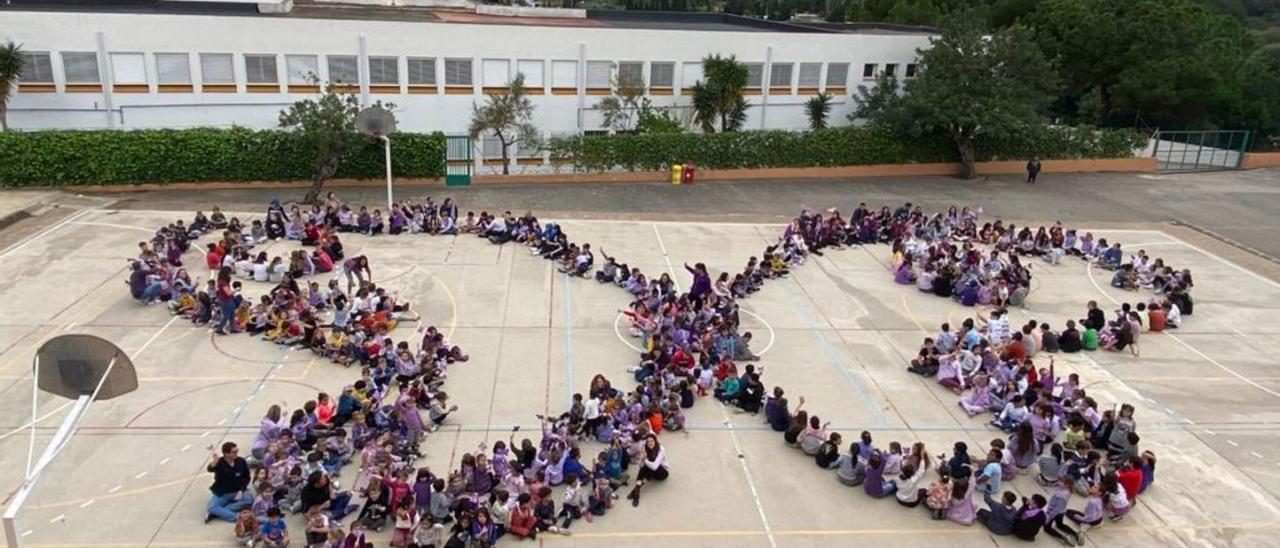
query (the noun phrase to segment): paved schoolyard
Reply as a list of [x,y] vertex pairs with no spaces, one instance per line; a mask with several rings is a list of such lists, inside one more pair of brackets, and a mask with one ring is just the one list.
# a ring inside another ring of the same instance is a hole
[[[22,523],[28,546],[229,546],[229,525],[201,525],[210,477],[202,471],[210,448],[227,439],[248,444],[266,407],[282,402],[291,410],[320,391],[335,393],[359,372],[245,336],[211,337],[208,330],[168,316],[163,307],[136,305],[124,287],[126,260],[155,227],[175,216],[165,212],[94,210],[0,251],[0,298],[6,312],[0,323],[0,484],[6,492],[18,483],[26,454],[30,356],[41,341],[62,332],[88,332],[110,339],[134,357],[142,383],[137,393],[97,405],[28,504]],[[1094,231],[1196,272],[1196,309],[1179,332],[1141,338],[1142,357],[1100,352],[1058,357],[1059,372],[1078,372],[1099,404],[1135,403],[1143,447],[1160,457],[1156,483],[1126,520],[1091,530],[1087,538],[1096,546],[1274,546],[1280,537],[1280,445],[1273,440],[1280,414],[1280,377],[1275,373],[1280,286],[1159,230]],[[345,238],[350,255],[368,254],[376,281],[414,302],[425,323],[438,326],[473,357],[451,369],[446,389],[461,408],[427,443],[423,465],[445,470],[480,444],[506,438],[514,425],[536,429],[535,413],[558,411],[600,371],[625,388],[635,352],[616,311],[628,302],[621,289],[563,275],[516,246],[493,246],[472,236]],[[744,328],[755,333],[766,386],[781,385],[850,440],[869,429],[878,443],[923,441],[936,454],[960,439],[981,448],[998,433],[963,415],[949,391],[902,370],[924,335],[946,320],[956,324],[975,311],[891,283],[886,246],[829,251],[742,302]],[[1017,545],[1021,541],[991,538],[978,526],[964,528],[843,487],[751,416],[729,414],[706,398],[689,413],[690,434],[664,434],[672,469],[671,480],[647,490],[642,508],[619,507],[593,524],[578,523],[573,537],[549,539],[546,543],[582,546],[820,546],[861,544],[923,546]],[[776,237],[779,225],[563,220],[571,239],[587,242],[650,274],[671,270],[682,288],[689,281],[680,264],[702,261],[715,272],[734,271]],[[1037,263],[1029,310],[1015,311],[1014,321],[1034,317],[1059,327],[1093,298],[1106,308],[1138,296],[1107,287],[1108,276],[1071,259],[1054,268]],[[65,403],[43,396],[39,409],[41,439],[50,436]],[[1041,488],[1021,477],[1011,487],[1024,496]],[[186,256],[192,272],[208,277],[198,252]],[[246,283],[249,296],[265,291],[266,284]],[[281,254],[293,246],[277,242],[267,251]],[[392,335],[399,339],[413,334],[408,325]]]

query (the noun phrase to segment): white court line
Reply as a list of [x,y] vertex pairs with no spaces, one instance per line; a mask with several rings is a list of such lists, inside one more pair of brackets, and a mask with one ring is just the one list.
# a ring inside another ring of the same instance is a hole
[[[0,441],[14,434],[30,427],[33,423],[38,424],[53,415],[58,413],[72,404],[73,400],[67,400],[63,404],[43,415],[19,427],[7,432],[0,434]],[[181,316],[174,316],[138,349],[130,355],[130,360],[134,360],[148,347]]]
[[123,485],[118,485],[109,490],[109,493],[115,493],[122,489]]
[[1251,451],[1250,454],[1255,457],[1260,459],[1264,458],[1262,455],[1254,451]]
[[1227,440],[1227,443],[1233,446],[1234,447],[1239,447],[1239,444],[1232,440]]
[[26,537],[34,533],[34,531],[32,530],[27,530],[21,534],[22,537]]
[[[1171,332],[1167,331],[1163,334],[1225,372],[1254,387],[1275,397],[1280,397],[1280,392],[1272,390],[1252,380],[1229,368],[1190,345]],[[1104,290],[1092,275],[1092,263],[1086,263],[1086,274],[1097,291],[1115,304],[1121,303]],[[1244,272],[1252,274],[1260,279],[1270,281],[1220,258],[1213,256],[1226,264],[1231,265]]]
[[142,227],[127,225],[109,223],[95,222],[78,221],[71,224],[86,226],[96,226],[126,229],[145,232],[150,234],[154,234],[158,231]]
[[84,503],[79,506],[79,508],[83,509],[88,507],[96,502],[96,499],[90,499]]
[[1165,334],[1175,341],[1207,361],[1233,376],[1250,385],[1275,397],[1280,397],[1280,393],[1270,389],[1250,379],[1227,367],[1185,342],[1174,334],[1166,332]]
[[27,238],[21,242],[9,248],[0,254],[0,258],[4,258],[23,249],[28,245],[50,234],[64,226],[93,211],[94,207],[82,210],[75,214],[47,229]]
[[1280,282],[1270,279],[1237,264],[1222,257],[1174,236],[1166,234],[1166,236],[1177,242],[1205,255],[1210,257],[1227,266],[1257,279],[1274,287],[1280,288]]
[[680,285],[677,279],[677,275],[669,258],[668,253],[662,238],[658,229],[657,222],[651,224],[665,262],[670,273],[674,289],[678,292],[680,291]]
[[185,452],[189,450],[191,446],[191,444],[185,444],[180,450],[180,452]]
[[760,322],[768,331],[770,338],[767,345],[757,353],[757,356],[762,356],[772,348],[776,340],[776,335],[772,326],[762,317],[753,312],[744,308],[739,308],[739,312],[751,316]]
[[1217,435],[1216,432],[1213,431],[1208,429],[1205,429],[1204,432],[1210,435],[1216,436]]
[[158,465],[162,466],[166,464],[171,461],[171,457],[167,457],[159,461]]
[[618,322],[626,316],[620,311],[614,321],[614,328],[613,330],[618,339],[625,345],[637,352],[644,354],[645,350],[638,347],[622,336],[618,329]]
[[136,358],[144,351],[166,330],[182,316],[174,316],[154,334],[139,348],[130,356],[131,360]]
[[54,523],[60,520],[65,520],[65,514],[60,514],[49,520],[49,523]]
[[747,463],[735,429],[722,404],[721,411],[723,424],[727,427],[738,460],[746,480],[763,527],[771,548],[777,548],[777,543],[767,517],[752,475]]

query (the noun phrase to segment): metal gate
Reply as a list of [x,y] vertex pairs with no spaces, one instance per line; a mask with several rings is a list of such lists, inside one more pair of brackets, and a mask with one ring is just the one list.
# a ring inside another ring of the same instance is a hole
[[1152,156],[1157,160],[1157,170],[1174,172],[1203,171],[1238,169],[1242,165],[1244,154],[1249,144],[1250,132],[1244,130],[1220,131],[1158,131],[1154,140]]
[[466,135],[452,135],[446,137],[446,174],[445,178],[446,186],[469,186],[473,167],[472,143],[470,137]]

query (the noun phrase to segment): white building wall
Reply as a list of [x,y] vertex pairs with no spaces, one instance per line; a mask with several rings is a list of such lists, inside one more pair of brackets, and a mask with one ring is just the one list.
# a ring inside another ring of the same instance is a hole
[[[828,63],[849,63],[847,84],[829,118],[840,125],[853,107],[850,97],[863,82],[863,64],[912,63],[918,48],[928,47],[927,34],[834,34],[713,31],[699,32],[625,29],[258,17],[68,13],[0,11],[0,39],[15,39],[29,52],[51,52],[56,91],[49,93],[15,92],[10,102],[9,124],[18,129],[77,128],[139,128],[213,126],[275,127],[279,110],[308,94],[246,92],[244,54],[275,54],[282,88],[287,81],[286,54],[319,54],[320,78],[327,78],[325,55],[358,55],[363,34],[369,56],[399,56],[401,93],[371,93],[367,99],[394,103],[401,130],[465,133],[473,103],[482,100],[483,59],[507,59],[513,72],[519,60],[544,60],[544,95],[534,97],[536,126],[552,135],[599,130],[599,114],[591,109],[600,96],[550,94],[551,60],[675,62],[675,95],[651,97],[657,107],[688,105],[688,97],[679,95],[683,62],[697,63],[706,54],[736,55],[743,62],[793,63],[792,94],[768,96],[751,96],[747,128],[801,129],[807,126],[802,104],[810,96],[795,94],[800,62],[822,62],[824,79]],[[148,87],[145,93],[112,93],[108,60],[102,75],[103,93],[67,93],[59,53],[68,51],[99,52],[99,32],[104,53],[137,51],[146,54]],[[191,53],[192,93],[158,93],[154,53]],[[236,93],[201,93],[199,53],[233,53],[237,84]],[[437,58],[437,95],[412,95],[405,93],[407,56]],[[472,58],[474,89],[467,95],[443,95],[443,58]],[[112,104],[110,122],[105,107]],[[579,105],[585,108],[579,123]]]

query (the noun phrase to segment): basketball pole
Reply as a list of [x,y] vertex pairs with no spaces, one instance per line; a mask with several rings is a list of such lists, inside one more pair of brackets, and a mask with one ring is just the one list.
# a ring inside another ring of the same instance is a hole
[[386,170],[387,204],[388,216],[392,214],[393,200],[392,177],[391,143],[389,137],[385,135],[377,135],[384,142],[384,153]]
[[33,490],[45,467],[55,458],[74,432],[76,427],[92,402],[92,395],[83,395],[77,399],[42,455],[11,500],[3,515],[4,530],[8,548],[20,548],[20,537],[18,532],[17,515],[28,497]]
[[[3,527],[8,548],[20,548],[20,540],[22,536],[18,531],[17,516],[28,497],[34,489],[44,470],[57,456],[75,433],[90,407],[95,400],[109,376],[117,361],[118,354],[111,361],[92,393],[79,395],[38,461],[32,466],[28,461],[28,472],[21,486],[10,500],[3,515]],[[33,383],[38,386],[38,372],[33,371]],[[33,432],[36,416],[34,410],[31,418]],[[30,448],[34,449],[34,436]]]

